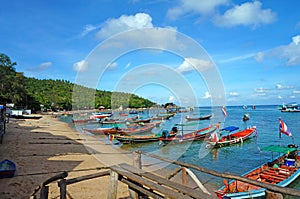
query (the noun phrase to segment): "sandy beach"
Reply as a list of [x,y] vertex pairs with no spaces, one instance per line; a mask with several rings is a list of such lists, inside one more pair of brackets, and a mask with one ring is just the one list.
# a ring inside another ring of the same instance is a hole
[[[109,144],[104,143],[100,144],[92,136],[83,136],[69,127],[67,123],[62,122],[50,115],[43,115],[43,118],[36,120],[17,120],[11,119],[7,126],[7,130],[4,136],[3,144],[0,144],[0,160],[7,159],[14,161],[17,165],[17,170],[13,178],[6,178],[0,179],[0,199],[17,198],[28,198],[35,188],[47,179],[64,171],[68,171],[68,179],[76,177],[99,172],[99,168],[123,162],[132,164],[132,160],[129,154],[118,149]],[[106,198],[109,176],[89,180],[67,186],[67,198]],[[50,185],[49,194],[49,198],[59,198],[59,189],[56,182]],[[118,198],[125,198],[129,195],[128,190],[126,185],[119,183],[118,188]]]

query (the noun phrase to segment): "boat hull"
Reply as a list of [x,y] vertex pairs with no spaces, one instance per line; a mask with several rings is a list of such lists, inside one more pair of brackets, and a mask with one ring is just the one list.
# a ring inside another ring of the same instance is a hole
[[209,135],[213,132],[217,130],[217,128],[215,127],[206,127],[208,128],[204,128],[191,133],[185,134],[183,135],[179,135],[175,137],[161,138],[159,138],[160,141],[167,142],[180,143],[186,141],[203,140]]
[[213,146],[211,147],[218,148],[228,146],[235,144],[241,143],[251,138],[256,135],[257,131],[256,132],[256,127],[251,127],[253,128],[245,129],[236,133],[231,134],[227,136],[223,136],[220,140],[216,142],[208,141],[208,145]]
[[[266,163],[255,168],[243,175],[244,177],[262,182],[279,186],[286,187],[296,180],[300,175],[300,170],[298,166],[300,162],[300,158],[298,155],[298,149],[289,147],[285,149],[289,152],[284,152],[284,154],[276,158],[271,162]],[[266,189],[258,186],[248,184],[240,181],[233,180],[228,183],[224,182],[225,185],[220,188],[216,193],[219,199],[241,199],[256,198],[254,199],[266,198]],[[288,159],[286,155],[293,156],[293,159]]]

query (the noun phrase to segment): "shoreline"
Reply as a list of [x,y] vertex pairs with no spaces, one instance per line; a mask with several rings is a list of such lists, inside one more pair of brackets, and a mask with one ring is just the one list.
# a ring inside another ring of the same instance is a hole
[[[0,199],[13,198],[28,198],[37,186],[49,178],[64,171],[68,171],[69,174],[67,179],[100,172],[96,168],[108,166],[122,162],[132,164],[132,160],[128,154],[124,154],[121,150],[106,144],[99,144],[99,141],[90,136],[85,136],[72,129],[67,123],[61,121],[57,118],[54,118],[50,115],[42,115],[43,117],[38,120],[27,119],[23,120],[11,119],[7,125],[6,135],[4,135],[3,144],[0,144],[0,161],[7,159],[14,161],[17,165],[17,169],[14,177],[0,179]],[[109,176],[98,178],[85,181],[68,186],[67,191],[68,198],[106,198],[108,193],[107,189],[109,180]],[[59,188],[56,182],[49,185],[49,198],[59,198]],[[125,198],[129,195],[127,186],[119,182],[118,191],[118,198]]]

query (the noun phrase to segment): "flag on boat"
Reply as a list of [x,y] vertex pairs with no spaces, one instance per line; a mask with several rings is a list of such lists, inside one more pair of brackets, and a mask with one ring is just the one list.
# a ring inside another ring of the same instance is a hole
[[217,131],[215,131],[212,135],[212,142],[218,142],[219,140],[217,133]]
[[109,140],[112,141],[114,140],[114,135],[110,134],[109,135]]
[[280,132],[291,137],[292,137],[292,134],[285,123],[284,123],[282,119],[279,119],[279,124],[280,122],[279,127]]
[[226,106],[222,106],[222,111],[225,117],[228,115],[225,107]]

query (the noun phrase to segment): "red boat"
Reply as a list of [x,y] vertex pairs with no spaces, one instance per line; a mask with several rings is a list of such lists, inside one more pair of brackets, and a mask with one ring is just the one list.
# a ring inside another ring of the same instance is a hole
[[219,138],[216,131],[215,133],[212,137],[208,142],[207,148],[208,147],[213,147],[217,148],[219,147],[228,146],[234,144],[240,143],[246,140],[251,138],[253,136],[257,135],[256,127],[254,125],[253,127],[244,129],[244,130],[234,133],[227,135],[225,135]]

